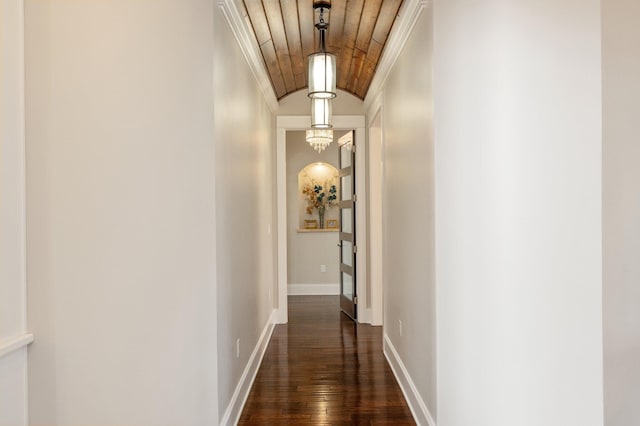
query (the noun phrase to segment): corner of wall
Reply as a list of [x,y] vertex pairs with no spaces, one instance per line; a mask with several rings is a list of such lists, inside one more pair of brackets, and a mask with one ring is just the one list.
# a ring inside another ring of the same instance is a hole
[[24,0],[5,0],[0,5],[0,92],[3,98],[0,110],[0,153],[0,275],[0,390],[0,424],[28,425],[28,402],[27,345],[33,341],[33,335],[27,332],[26,240],[25,111],[24,63]]

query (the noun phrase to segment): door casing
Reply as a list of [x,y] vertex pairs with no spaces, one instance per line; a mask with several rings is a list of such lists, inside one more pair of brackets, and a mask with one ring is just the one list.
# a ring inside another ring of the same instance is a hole
[[[311,116],[276,116],[276,164],[277,210],[277,251],[276,255],[277,285],[277,293],[274,302],[274,323],[288,323],[287,290],[287,222],[286,207],[287,203],[286,192],[286,131],[305,130],[311,127]],[[332,118],[334,129],[353,130],[355,139],[360,145],[356,152],[356,180],[366,183],[366,132],[364,115],[337,115]],[[360,283],[367,283],[367,209],[363,207],[357,210],[356,221],[359,225],[356,231],[356,238],[359,242],[356,264],[356,272]],[[365,302],[360,304],[359,322],[366,323],[372,323],[372,311],[382,311],[382,306],[372,306]],[[366,206],[367,194],[366,185],[359,185],[356,189],[358,203],[362,206]],[[368,287],[362,284],[359,289],[359,296],[364,301],[368,300],[367,295]]]

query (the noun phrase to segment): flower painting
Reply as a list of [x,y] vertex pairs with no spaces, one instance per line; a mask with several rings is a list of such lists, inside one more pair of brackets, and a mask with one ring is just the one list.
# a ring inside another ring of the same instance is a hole
[[299,200],[300,224],[304,223],[305,229],[309,229],[305,223],[309,220],[318,219],[318,229],[325,229],[325,213],[330,217],[327,219],[337,219],[338,215],[337,209],[331,209],[338,205],[338,201],[339,186],[338,188],[339,175],[338,170],[333,166],[327,163],[311,163],[301,170],[298,176]]
[[314,209],[321,210],[335,205],[337,200],[337,189],[335,184],[330,185],[326,183],[322,185],[312,182],[304,186],[303,193],[307,202],[306,210],[308,214],[312,214]]

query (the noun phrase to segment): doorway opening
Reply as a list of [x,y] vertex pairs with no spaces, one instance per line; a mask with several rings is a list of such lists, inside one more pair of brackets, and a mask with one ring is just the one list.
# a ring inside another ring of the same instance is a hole
[[305,131],[287,131],[286,149],[287,241],[287,295],[338,295],[340,291],[339,277],[340,279],[338,248],[339,220],[340,222],[338,199],[341,188],[340,184],[337,143],[333,143],[320,153],[315,152],[305,140]]
[[[353,161],[355,180],[363,184],[355,186],[355,195],[353,199],[361,208],[353,209],[356,226],[353,239],[357,242],[357,249],[354,249],[353,273],[361,284],[357,289],[358,307],[357,320],[363,323],[372,323],[373,312],[382,311],[382,304],[377,306],[361,302],[373,299],[367,294],[370,290],[367,281],[367,214],[366,203],[367,197],[366,184],[366,153],[365,146],[366,140],[364,116],[333,116],[333,123],[336,130],[333,149],[339,149],[337,138],[352,129],[353,139],[360,148],[355,149]],[[287,146],[288,134],[295,131],[303,131],[310,126],[310,116],[280,116],[276,118],[277,134],[277,227],[277,263],[278,293],[275,320],[276,323],[288,323],[288,310],[287,299],[291,284],[296,284],[289,279],[290,267],[288,260],[288,246],[291,242],[290,237],[291,226],[289,218],[292,207],[291,192],[287,189],[290,176],[288,169],[292,159],[288,163]],[[335,265],[339,265],[339,256],[343,247],[338,247],[340,232],[322,231],[333,235],[333,249],[329,253],[336,257]],[[335,281],[324,287],[324,291],[332,291],[328,294],[340,294]],[[313,266],[320,274],[324,264],[329,272],[329,264],[315,262]],[[319,156],[304,142],[303,147],[312,155]],[[343,220],[341,213],[336,224],[341,224]],[[334,161],[338,159],[338,154],[334,153]],[[308,220],[319,220],[319,218],[309,218]],[[297,290],[303,287],[299,286],[292,289]],[[338,280],[343,272],[339,271]]]

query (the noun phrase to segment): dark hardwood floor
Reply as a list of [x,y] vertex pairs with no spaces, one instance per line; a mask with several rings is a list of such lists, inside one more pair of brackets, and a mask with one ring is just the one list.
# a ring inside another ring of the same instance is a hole
[[289,323],[276,326],[271,340],[240,419],[239,425],[386,425],[416,425],[400,389],[382,352],[382,328],[356,324],[339,312],[339,298],[335,296],[289,296]]

